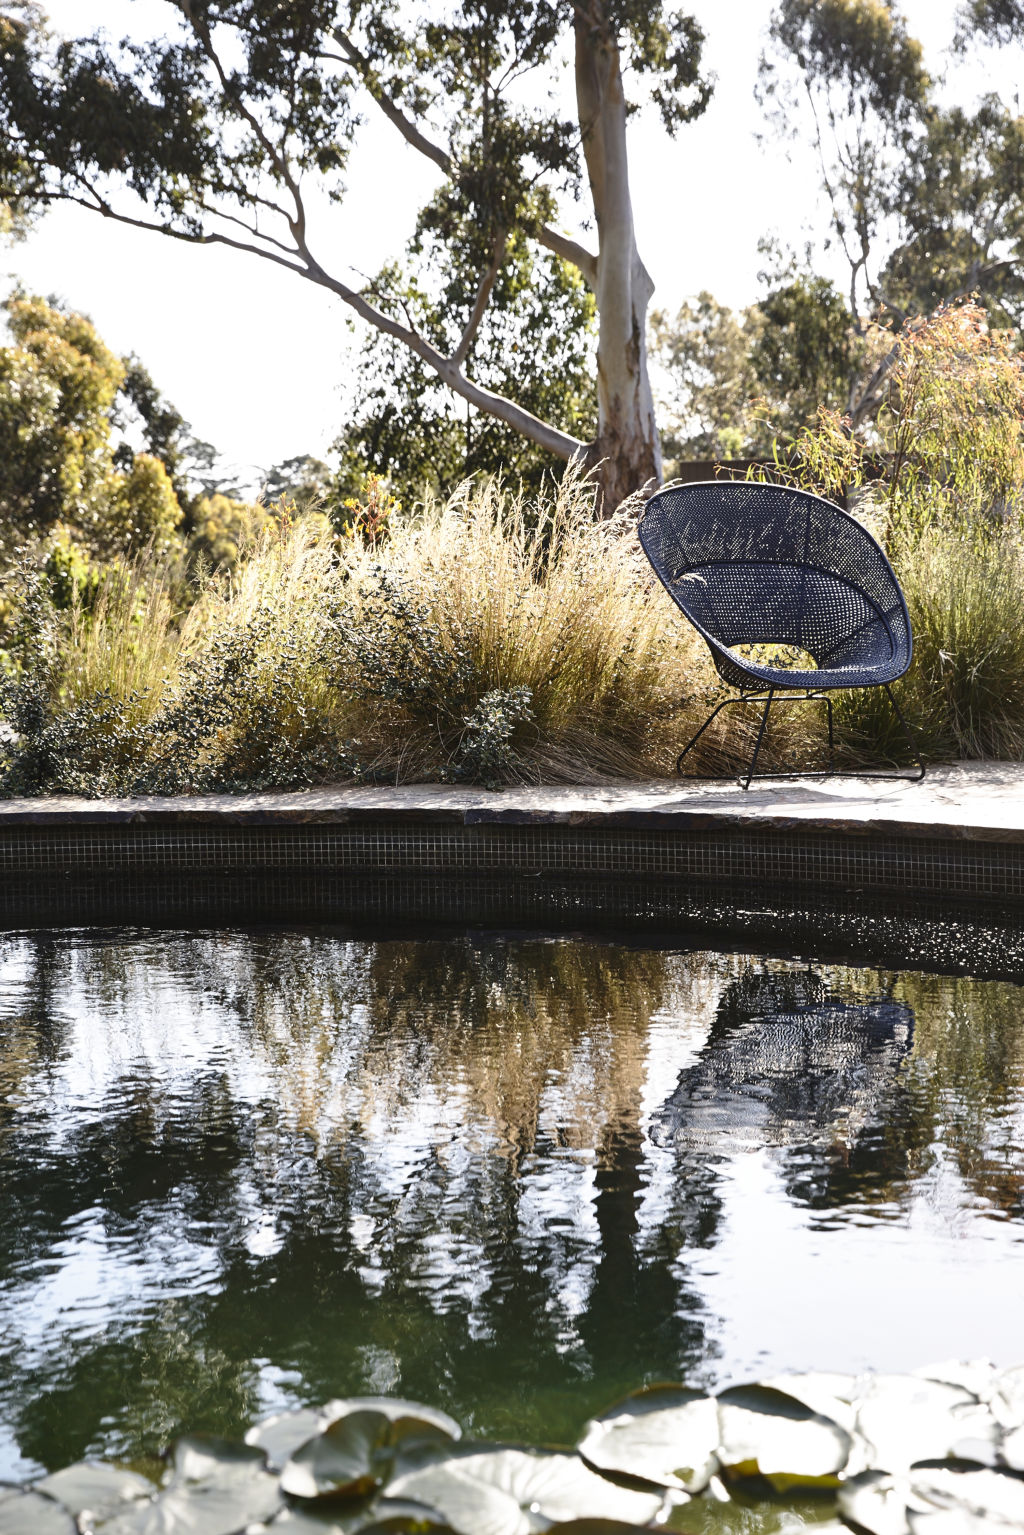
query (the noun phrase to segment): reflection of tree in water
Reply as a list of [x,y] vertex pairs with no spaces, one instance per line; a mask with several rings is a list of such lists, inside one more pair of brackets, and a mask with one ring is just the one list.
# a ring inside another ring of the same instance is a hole
[[[823,1205],[900,1196],[943,1138],[967,1169],[972,1138],[988,1185],[1008,1163],[999,1139],[1021,1101],[1022,1021],[1015,989],[828,970],[829,981],[780,963],[624,949],[613,944],[486,937],[379,944],[312,932],[20,940],[2,955],[12,987],[0,1002],[0,1075],[18,1107],[0,1120],[0,1417],[14,1424],[25,1454],[53,1464],[101,1448],[131,1455],[188,1426],[233,1433],[261,1408],[258,1360],[284,1374],[289,1396],[310,1401],[359,1390],[395,1391],[436,1402],[488,1433],[572,1437],[584,1416],[647,1377],[694,1376],[704,1359],[703,1320],[686,1271],[686,1249],[716,1242],[722,1159],[748,1143],[780,1148],[791,1196]],[[703,1047],[645,1131],[656,1012],[665,1081],[679,1073],[674,1018]],[[60,1313],[47,1275],[73,1283],[78,1253],[100,1317]],[[972,1035],[965,1020],[974,995],[982,1021]],[[27,1342],[23,1317],[47,1319]]]
[[[131,1453],[166,1436],[188,1401],[190,1426],[231,1430],[258,1410],[252,1360],[268,1359],[295,1378],[294,1393],[314,1401],[342,1391],[390,1389],[444,1403],[493,1431],[574,1434],[584,1414],[649,1374],[685,1373],[701,1352],[701,1330],[673,1267],[696,1200],[678,1189],[679,1227],[647,1232],[639,1252],[636,1215],[645,1170],[639,1124],[647,1024],[652,1007],[692,1001],[692,961],[600,945],[492,940],[369,945],[322,938],[263,934],[110,944],[64,955],[64,989],[79,987],[77,1048],[85,1057],[101,1034],[110,1053],[103,1095],[83,1109],[42,1090],[34,1113],[22,1118],[0,1182],[0,1260],[8,1280],[8,1338],[15,1338],[19,1306],[40,1300],[44,1264],[87,1237],[111,1291],[105,1326],[65,1337],[60,1319],[32,1347],[6,1351],[0,1397],[26,1454],[52,1464],[100,1447]],[[118,1420],[118,1434],[97,1437],[104,1416]]]

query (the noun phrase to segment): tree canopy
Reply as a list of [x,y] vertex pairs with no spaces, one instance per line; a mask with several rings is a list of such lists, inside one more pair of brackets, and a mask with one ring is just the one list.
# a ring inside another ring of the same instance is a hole
[[86,546],[103,555],[152,542],[167,543],[182,521],[182,511],[163,460],[151,452],[118,454],[114,437],[117,397],[125,382],[125,368],[83,316],[66,312],[41,297],[16,292],[2,304],[13,344],[0,348],[0,506],[7,545],[47,534],[59,525],[78,536]]
[[[193,243],[219,243],[251,254],[326,288],[469,405],[552,454],[601,461],[604,496],[613,503],[661,469],[646,362],[645,325],[652,284],[637,251],[629,191],[626,119],[645,100],[672,133],[705,108],[711,88],[700,72],[702,33],[694,19],[655,0],[588,0],[571,8],[550,0],[461,0],[420,15],[396,0],[167,0],[167,35],[113,42],[98,32],[66,40],[49,35],[32,0],[6,0],[0,12],[0,126],[7,137],[0,163],[0,196],[18,212],[60,201],[75,202],[105,217]],[[439,173],[440,186],[418,217],[417,236],[428,246],[435,304],[454,273],[463,297],[457,335],[433,333],[415,315],[346,276],[346,262],[358,261],[358,230],[339,237],[328,206],[344,203],[346,162],[360,121],[376,111]],[[552,421],[483,355],[484,319],[510,267],[524,275],[523,243],[573,267],[592,292],[596,318],[596,423],[588,439],[578,434],[584,423]],[[561,209],[580,199],[593,244],[561,227]],[[574,57],[574,100],[559,96],[566,51]]]

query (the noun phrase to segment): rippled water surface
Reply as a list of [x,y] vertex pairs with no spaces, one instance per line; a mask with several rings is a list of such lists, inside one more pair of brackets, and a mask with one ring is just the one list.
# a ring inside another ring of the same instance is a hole
[[394,1392],[442,1405],[478,1434],[571,1442],[589,1414],[649,1379],[713,1384],[796,1367],[907,1369],[953,1356],[1024,1361],[1024,994],[1016,985],[708,953],[646,950],[597,941],[488,936],[373,942],[323,932],[145,933],[12,936],[0,944],[0,1477],[20,1478],[91,1453],[145,1458],[183,1427],[234,1434],[274,1407],[363,1392]]

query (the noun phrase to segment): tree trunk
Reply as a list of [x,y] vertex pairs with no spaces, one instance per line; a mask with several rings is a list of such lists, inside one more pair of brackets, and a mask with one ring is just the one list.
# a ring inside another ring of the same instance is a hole
[[626,138],[626,107],[617,40],[604,15],[602,0],[591,0],[587,8],[577,8],[575,23],[577,99],[583,144],[596,217],[599,241],[595,287],[599,331],[597,360],[598,432],[586,455],[589,465],[601,464],[599,476],[604,514],[610,515],[625,498],[652,480],[661,482],[662,458],[647,367],[646,314],[654,286],[637,250],[629,186]]

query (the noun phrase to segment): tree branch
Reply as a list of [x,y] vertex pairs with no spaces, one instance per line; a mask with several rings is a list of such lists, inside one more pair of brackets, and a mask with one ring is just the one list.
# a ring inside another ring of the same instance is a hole
[[543,226],[535,232],[535,237],[540,244],[577,267],[591,288],[596,288],[598,276],[598,257],[587,250],[576,241],[547,226]]
[[452,355],[451,360],[458,368],[464,363],[477,333],[488,304],[492,290],[505,255],[507,244],[507,237],[502,233],[495,241],[493,260],[481,278],[473,308],[469,317],[458,345]]
[[354,68],[378,106],[410,145],[435,163],[449,175],[453,170],[451,159],[445,150],[425,136],[412,120],[382,89],[370,62],[339,27],[332,34],[335,40],[344,51],[345,57],[342,61]]

